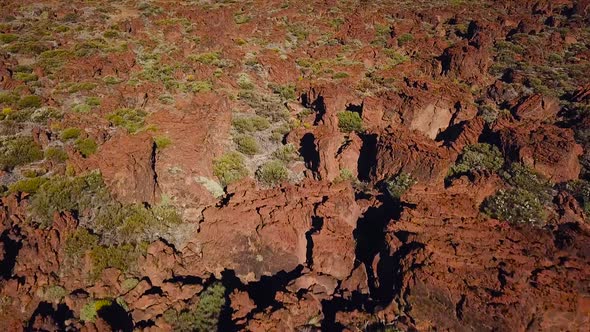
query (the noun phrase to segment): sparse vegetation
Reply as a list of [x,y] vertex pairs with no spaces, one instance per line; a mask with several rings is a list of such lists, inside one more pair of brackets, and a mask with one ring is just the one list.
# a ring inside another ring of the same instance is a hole
[[487,170],[491,172],[497,172],[504,165],[504,159],[502,154],[496,146],[484,143],[477,143],[479,144],[469,145],[465,147],[455,163],[451,168],[449,173],[449,177],[454,177],[470,173],[476,170]]
[[144,119],[147,114],[145,111],[135,109],[123,108],[115,111],[107,116],[107,119],[116,126],[124,128],[130,133],[135,133],[142,129],[144,125]]
[[214,161],[213,166],[213,170],[214,174],[221,182],[224,186],[240,180],[248,175],[248,170],[245,165],[243,156],[237,152],[229,152]]
[[232,122],[233,127],[240,133],[252,132],[265,130],[270,127],[270,123],[265,118],[258,116],[253,116],[249,117],[242,117],[234,119]]
[[85,158],[93,154],[97,151],[98,146],[96,142],[93,138],[80,138],[75,141],[75,147],[78,152]]
[[165,136],[158,136],[154,138],[154,141],[158,149],[163,149],[171,145],[172,143],[171,139]]
[[288,144],[283,146],[282,146],[273,152],[272,156],[276,159],[277,159],[285,163],[289,163],[289,162],[297,160],[299,156],[296,147],[292,144]]
[[39,160],[43,159],[43,152],[39,146],[35,143],[31,137],[21,136],[0,139],[0,168],[4,170],[9,170],[17,166],[25,165]]
[[536,195],[526,190],[517,188],[505,189],[500,190],[495,194],[487,198],[482,204],[482,211],[489,216],[501,220],[506,221],[512,224],[528,224],[538,226],[542,226],[545,222],[546,215],[544,211],[543,205]]
[[104,308],[112,305],[112,301],[107,299],[102,299],[100,300],[92,300],[82,307],[80,314],[80,319],[85,322],[91,322],[95,321],[99,311]]
[[43,184],[48,180],[43,177],[34,177],[32,178],[26,178],[12,184],[8,188],[10,193],[20,192],[24,192],[32,194],[36,193]]
[[65,128],[60,134],[60,138],[63,140],[76,139],[80,136],[81,132],[81,130],[80,128],[72,127],[68,127],[70,128]]
[[67,154],[63,149],[54,147],[50,147],[45,150],[45,158],[48,160],[55,162],[64,162],[68,159],[68,155]]
[[341,131],[345,133],[356,132],[360,132],[363,130],[362,119],[358,113],[349,111],[345,111],[337,114],[338,120],[338,124]]
[[20,99],[17,104],[20,109],[29,108],[37,108],[41,106],[42,105],[42,101],[40,97],[38,96],[32,95],[28,95],[30,96],[25,96]]
[[195,308],[191,310],[178,312],[173,309],[167,310],[164,314],[164,319],[173,326],[176,331],[188,332],[193,331],[212,331],[217,330],[220,314],[225,304],[225,287],[219,283],[214,283],[199,295],[199,301]]
[[258,143],[254,137],[246,135],[238,135],[240,136],[234,137],[234,142],[237,146],[237,150],[242,153],[246,155],[254,155],[258,153],[259,151]]
[[417,182],[415,178],[410,174],[402,172],[396,176],[386,182],[386,189],[389,195],[395,200],[399,200],[403,194],[413,186]]
[[272,187],[280,184],[288,179],[288,173],[287,169],[281,161],[277,160],[272,160],[262,165],[256,172],[256,176],[259,181],[265,186]]

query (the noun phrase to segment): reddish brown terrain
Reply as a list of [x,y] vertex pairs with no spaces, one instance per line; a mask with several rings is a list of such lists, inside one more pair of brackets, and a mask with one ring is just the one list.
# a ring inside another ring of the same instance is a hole
[[333,0],[315,1],[275,0],[231,1],[185,0],[63,1],[0,0],[0,331],[589,331],[590,311],[590,0],[442,0],[386,1]]

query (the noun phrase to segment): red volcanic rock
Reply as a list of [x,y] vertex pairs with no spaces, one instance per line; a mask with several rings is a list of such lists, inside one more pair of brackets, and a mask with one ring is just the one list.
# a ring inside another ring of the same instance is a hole
[[[525,330],[529,325],[538,328],[550,326],[558,330],[578,330],[584,326],[589,310],[585,304],[590,271],[584,268],[590,261],[590,251],[582,249],[590,238],[589,229],[581,224],[561,233],[553,234],[548,230],[529,228],[517,228],[491,220],[485,220],[478,216],[479,202],[497,186],[499,179],[483,177],[474,183],[454,184],[448,192],[423,192],[416,187],[405,198],[418,207],[405,209],[399,221],[389,224],[387,240],[391,256],[401,257],[399,262],[400,273],[396,276],[400,281],[403,296],[402,305],[412,304],[405,313],[410,315],[419,330],[433,328],[454,330],[467,328],[475,330]],[[569,247],[559,244],[556,238],[568,238]],[[567,255],[568,259],[564,262],[561,255]]]
[[167,195],[176,199],[188,207],[201,209],[205,206],[213,203],[217,200],[202,184],[204,180],[216,180],[212,170],[213,160],[221,156],[226,149],[227,139],[231,125],[231,114],[229,102],[226,98],[215,94],[202,95],[198,98],[179,99],[175,105],[176,111],[159,111],[149,116],[146,122],[159,128],[156,134],[170,138],[171,144],[164,149],[158,150],[156,157],[155,170],[158,175],[158,186]]
[[442,67],[442,74],[447,75],[451,75],[470,83],[486,82],[486,74],[492,62],[490,55],[485,47],[478,48],[470,44],[466,41],[462,41],[446,49],[441,57]]
[[[201,229],[196,239],[201,248],[200,257],[191,263],[212,273],[219,273],[225,269],[232,269],[240,279],[248,281],[257,280],[263,275],[272,275],[280,271],[292,271],[301,265],[309,265],[315,271],[341,279],[347,278],[355,259],[353,232],[360,212],[351,189],[347,184],[329,185],[322,183],[307,182],[302,187],[287,187],[255,192],[251,191],[235,191],[226,206],[208,208],[203,212],[204,220],[201,224]],[[308,247],[313,245],[312,257],[307,257]],[[218,250],[219,246],[225,247],[222,251]]]
[[300,299],[294,294],[280,292],[277,296],[277,300],[283,304],[283,308],[267,313],[265,312],[257,314],[249,322],[245,329],[249,331],[267,331],[271,330],[284,331],[294,331],[302,329],[309,325],[315,325],[322,321],[322,306],[320,302],[309,295],[305,295]]
[[396,175],[402,172],[409,173],[420,182],[428,183],[433,186],[442,185],[443,181],[447,174],[448,170],[457,153],[437,145],[435,142],[417,133],[411,131],[402,127],[398,129],[387,128],[380,134],[376,149],[377,151],[375,174],[375,180],[385,179]]
[[572,130],[548,125],[542,125],[535,127],[525,124],[525,125],[510,127],[502,129],[499,132],[501,147],[505,155],[513,160],[522,162],[555,182],[559,182],[577,179],[580,172],[580,166],[578,158],[583,152],[582,147],[575,142]]
[[576,102],[580,102],[589,101],[590,99],[590,84],[586,85],[578,88],[571,97],[571,101]]
[[131,203],[136,202],[147,202],[151,204],[158,201],[160,193],[157,176],[155,169],[155,144],[152,138],[146,133],[134,135],[127,135],[123,134],[116,136],[101,146],[98,152],[85,159],[78,158],[77,163],[79,168],[88,170],[99,169],[107,186],[119,201]]
[[515,107],[514,112],[515,117],[520,120],[524,120],[528,119],[533,120],[546,120],[554,118],[560,110],[559,101],[557,98],[540,95],[537,94],[524,99]]

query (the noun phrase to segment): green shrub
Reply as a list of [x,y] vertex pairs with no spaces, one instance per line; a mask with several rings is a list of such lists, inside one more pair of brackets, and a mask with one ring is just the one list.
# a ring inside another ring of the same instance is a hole
[[37,81],[38,80],[38,76],[34,74],[30,73],[20,72],[16,72],[13,77],[17,80],[19,80],[25,82]]
[[64,250],[67,258],[73,261],[71,262],[76,265],[80,263],[85,256],[85,254],[89,252],[98,245],[99,241],[98,236],[90,233],[87,229],[83,228],[77,228],[66,240]]
[[42,100],[39,96],[31,95],[30,95],[22,97],[17,104],[19,108],[23,109],[24,108],[37,108],[41,106],[42,104]]
[[35,177],[31,178],[26,178],[14,183],[9,186],[9,192],[13,193],[20,192],[25,192],[31,194],[36,193],[39,189],[47,180],[46,178],[42,177]]
[[144,119],[147,114],[145,111],[133,109],[123,108],[124,109],[119,109],[112,113],[107,116],[107,119],[116,126],[122,127],[126,129],[129,133],[135,133],[139,131],[144,125]]
[[274,93],[278,95],[285,100],[291,100],[296,98],[296,93],[295,86],[293,85],[281,85],[271,84],[270,87]]
[[399,200],[402,195],[414,185],[417,181],[410,174],[402,172],[390,180],[386,181],[386,188],[389,195],[395,200]]
[[350,181],[354,181],[357,179],[356,178],[352,172],[352,171],[346,168],[342,168],[344,169],[340,169],[340,171],[339,176],[333,181],[335,182]]
[[198,303],[194,309],[188,311],[178,312],[172,309],[167,310],[164,314],[164,318],[166,322],[172,325],[175,331],[188,332],[199,331],[197,332],[215,331],[218,329],[218,325],[221,312],[226,303],[225,298],[225,287],[219,283],[215,283],[210,286],[200,294]]
[[345,133],[356,132],[361,132],[363,129],[362,120],[360,116],[357,112],[344,111],[337,114],[338,120],[338,124],[340,131]]
[[91,207],[98,207],[102,205],[104,201],[110,200],[110,196],[103,184],[101,176],[95,173],[84,176],[72,178],[58,176],[51,178],[41,186],[30,202],[30,207],[33,220],[37,222],[42,227],[50,225],[53,219],[53,212],[76,212],[81,213]]
[[233,138],[234,142],[237,146],[237,150],[242,153],[248,155],[254,155],[258,153],[259,151],[258,143],[254,137],[246,135],[241,135]]
[[341,79],[349,77],[349,74],[345,72],[339,72],[332,75],[333,80],[334,79]]
[[62,287],[57,285],[53,285],[55,286],[50,286],[45,289],[43,294],[43,298],[48,301],[51,302],[56,302],[61,300],[68,294],[66,290]]
[[66,152],[62,149],[60,148],[50,147],[46,149],[45,154],[45,158],[48,160],[55,162],[65,162],[68,158],[68,156]]
[[237,82],[238,86],[242,89],[246,90],[250,90],[254,89],[254,85],[248,75],[244,73],[241,73],[238,77]]
[[500,172],[500,174],[505,181],[514,187],[526,190],[536,195],[543,204],[550,203],[552,199],[551,191],[553,186],[546,178],[529,167],[518,163],[512,163],[508,170]]
[[297,148],[292,144],[289,144],[282,146],[273,152],[272,156],[276,159],[277,159],[285,163],[289,163],[289,162],[297,160],[299,156],[298,153]]
[[469,145],[465,147],[455,163],[451,168],[449,174],[450,177],[455,177],[461,175],[468,174],[476,170],[487,170],[492,172],[496,172],[503,166],[504,162],[503,156],[497,147],[486,143],[476,143],[478,144]]
[[0,104],[4,104],[11,105],[16,103],[17,101],[18,103],[19,98],[18,94],[17,94],[13,92],[0,92]]
[[268,129],[271,126],[267,119],[259,116],[251,116],[253,117],[237,118],[232,121],[232,124],[237,131],[241,133],[250,132],[260,131]]
[[154,141],[158,149],[163,149],[167,147],[172,143],[171,139],[165,136],[159,136],[154,138]]
[[190,55],[188,58],[191,60],[199,62],[203,64],[210,65],[215,65],[219,62],[221,58],[221,54],[218,52],[206,52],[208,53],[203,53],[196,55]]
[[88,82],[82,82],[78,83],[75,83],[69,86],[68,92],[71,93],[75,93],[83,91],[90,91],[96,88],[98,85],[94,83]]
[[579,202],[581,206],[584,210],[586,214],[590,216],[590,182],[583,180],[574,180],[576,181],[571,181],[565,184],[565,189]]
[[92,300],[82,307],[80,314],[80,319],[85,322],[91,322],[95,321],[99,311],[104,308],[112,305],[112,300],[103,299],[101,300]]
[[133,266],[133,265],[142,253],[141,247],[130,244],[125,244],[121,245],[101,246],[94,247],[90,252],[90,256],[92,263],[92,270],[90,276],[91,280],[95,280],[99,278],[102,272],[107,268],[114,268],[118,269],[124,273],[128,272]]
[[484,213],[493,218],[506,221],[512,224],[520,224],[543,225],[546,217],[543,209],[543,205],[536,195],[526,190],[517,188],[505,190],[500,190],[495,194],[487,198],[482,204],[481,208]]
[[42,66],[46,71],[53,72],[60,68],[70,59],[74,56],[72,52],[68,50],[62,49],[57,49],[53,50],[49,50],[41,53],[38,58],[39,58],[38,64]]
[[282,162],[278,160],[274,160],[266,163],[261,166],[256,172],[256,177],[263,185],[271,187],[280,184],[288,179],[288,171]]
[[39,146],[35,143],[31,137],[19,136],[17,137],[0,139],[0,168],[4,170],[10,170],[17,166],[28,164],[43,159],[43,152]]
[[188,82],[181,86],[181,90],[184,92],[191,92],[195,93],[208,92],[213,90],[213,86],[211,82],[209,81],[196,81],[192,82]]
[[78,113],[89,113],[92,109],[93,108],[89,105],[85,104],[78,104],[72,107],[72,111]]
[[75,141],[75,147],[78,152],[85,158],[95,153],[98,147],[98,146],[95,140],[91,138],[80,138]]
[[237,152],[228,152],[213,162],[213,171],[215,176],[218,177],[221,182],[224,186],[242,179],[248,175],[248,169],[246,168],[243,156]]
[[173,207],[167,206],[159,206],[149,209],[140,204],[121,205],[115,201],[101,207],[92,223],[93,228],[102,235],[105,242],[138,244],[146,240],[152,240],[151,235],[155,233],[159,233],[165,230],[165,228],[180,224],[182,220]]
[[397,39],[399,47],[400,46],[402,46],[414,40],[414,38],[412,34],[407,33],[402,35]]
[[65,128],[60,134],[60,137],[62,140],[75,139],[79,137],[81,132],[81,130],[80,128],[72,127],[67,127],[69,128]]
[[0,43],[1,43],[5,44],[10,43],[18,39],[18,36],[14,34],[2,33],[0,33]]
[[121,289],[123,293],[127,293],[128,291],[132,290],[139,284],[139,280],[135,278],[126,278],[121,284]]

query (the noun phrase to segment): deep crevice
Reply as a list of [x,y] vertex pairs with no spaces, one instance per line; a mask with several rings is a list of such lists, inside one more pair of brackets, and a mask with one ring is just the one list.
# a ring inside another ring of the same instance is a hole
[[375,134],[364,134],[359,136],[363,143],[360,151],[359,158],[357,163],[358,169],[358,179],[361,181],[369,181],[371,177],[374,173],[377,160],[377,140],[378,136]]
[[317,174],[319,167],[320,158],[318,149],[315,142],[315,136],[311,133],[307,133],[301,138],[300,143],[300,147],[299,154],[303,157],[306,167],[313,172],[315,178]]
[[314,245],[312,235],[318,232],[322,229],[324,221],[322,217],[314,216],[312,218],[312,227],[305,234],[307,242],[306,255],[306,263],[307,267],[311,269],[313,265],[313,249]]
[[4,259],[0,263],[0,275],[3,279],[7,279],[11,277],[13,269],[16,263],[16,259],[20,250],[23,244],[10,238],[8,229],[0,235],[0,241],[3,245],[4,251]]

